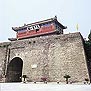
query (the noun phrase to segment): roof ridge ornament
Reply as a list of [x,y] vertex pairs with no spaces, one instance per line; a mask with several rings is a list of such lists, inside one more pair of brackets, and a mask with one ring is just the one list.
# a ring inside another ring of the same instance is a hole
[[57,16],[56,16],[53,18],[57,20]]

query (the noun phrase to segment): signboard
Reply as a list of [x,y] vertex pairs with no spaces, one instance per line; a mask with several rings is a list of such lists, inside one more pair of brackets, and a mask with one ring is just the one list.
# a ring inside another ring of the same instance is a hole
[[36,25],[32,26],[28,26],[27,29],[29,30],[33,30],[40,29],[42,27],[39,25]]

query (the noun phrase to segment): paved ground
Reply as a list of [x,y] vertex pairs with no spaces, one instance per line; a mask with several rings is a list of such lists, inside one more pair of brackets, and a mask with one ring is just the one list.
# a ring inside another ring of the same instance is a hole
[[54,83],[56,84],[52,83],[45,84],[41,83],[43,84],[35,83],[37,84],[31,83],[0,83],[0,91],[91,91],[91,85],[75,85],[70,84],[68,85],[58,84]]

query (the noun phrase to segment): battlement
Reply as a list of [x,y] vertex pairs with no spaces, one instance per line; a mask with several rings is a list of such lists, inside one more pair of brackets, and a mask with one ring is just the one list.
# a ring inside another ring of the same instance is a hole
[[[44,44],[46,40],[47,41],[51,42],[51,40],[55,41],[53,40],[57,41],[55,40],[61,40],[61,43],[63,41],[64,42],[68,41],[71,42],[71,40],[77,41],[75,40],[82,38],[82,40],[83,40],[82,36],[80,32],[76,32],[74,33],[64,34],[54,35],[50,35],[37,37],[20,40],[17,40],[9,42],[0,43],[1,48],[2,47],[5,47],[7,45],[12,45],[19,46],[17,45],[22,46],[27,46],[25,45],[29,42],[33,43],[35,41],[37,43],[43,43],[44,41]],[[24,43],[25,43],[25,44],[24,45]]]

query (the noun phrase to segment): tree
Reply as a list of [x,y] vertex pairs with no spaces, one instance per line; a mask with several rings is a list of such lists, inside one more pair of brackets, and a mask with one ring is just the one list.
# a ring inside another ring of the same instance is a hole
[[47,78],[46,77],[42,77],[41,79],[45,84],[47,82]]
[[[89,74],[91,77],[91,69],[90,71],[91,67],[91,29],[90,32],[88,36],[88,40],[86,41],[85,42],[85,49],[87,61],[88,71],[89,69]],[[86,80],[85,78],[86,84],[88,82],[87,78]],[[90,81],[91,84],[91,79],[89,79]]]
[[90,29],[90,35],[89,33],[88,38],[89,40],[87,41],[91,42],[91,31]]
[[25,79],[28,77],[25,75],[21,76],[24,78],[24,83],[25,81]]
[[88,40],[85,40],[85,45],[86,49],[89,49],[87,48],[91,46],[91,29],[90,32],[88,36]]
[[88,84],[89,80],[88,78],[85,78],[86,83]]
[[68,79],[72,77],[70,76],[66,74],[65,74],[64,78],[66,79],[66,84],[68,84]]

